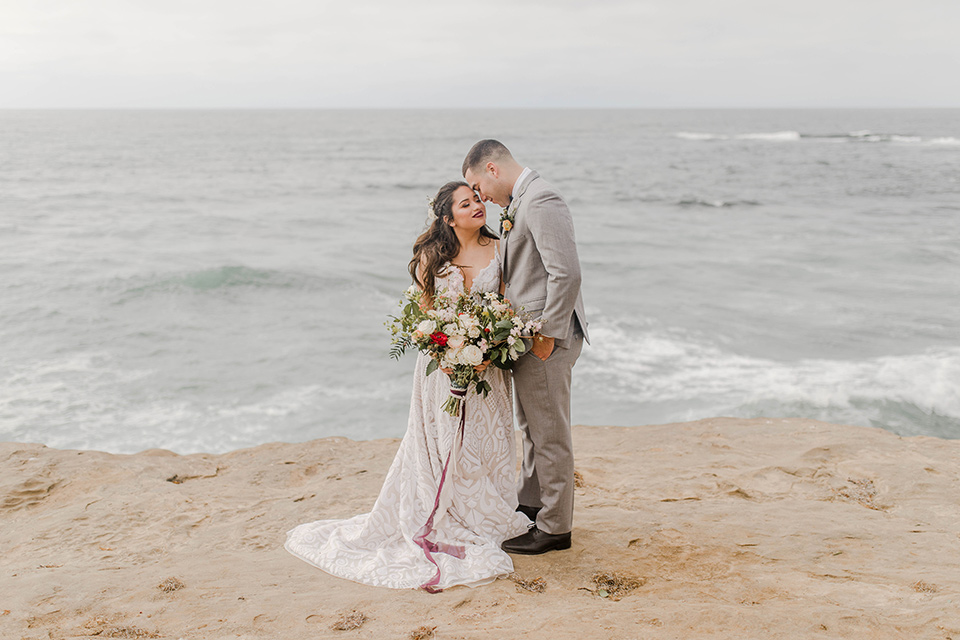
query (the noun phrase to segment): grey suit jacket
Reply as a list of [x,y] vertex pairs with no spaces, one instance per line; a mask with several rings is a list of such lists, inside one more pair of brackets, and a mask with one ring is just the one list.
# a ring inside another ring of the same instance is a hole
[[504,235],[501,229],[504,266],[505,296],[518,308],[523,307],[526,312],[542,321],[542,335],[555,338],[557,346],[565,349],[575,330],[579,329],[588,343],[587,323],[580,289],[581,273],[572,218],[565,202],[556,190],[535,172],[531,172],[521,184],[518,194],[513,229]]

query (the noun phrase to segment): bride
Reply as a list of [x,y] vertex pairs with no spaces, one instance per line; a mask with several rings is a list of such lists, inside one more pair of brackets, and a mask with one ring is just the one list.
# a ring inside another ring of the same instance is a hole
[[[325,520],[300,525],[289,531],[285,548],[296,556],[333,575],[370,585],[394,588],[423,588],[431,592],[456,585],[479,586],[513,570],[512,562],[499,544],[526,532],[532,522],[517,510],[515,451],[510,373],[491,366],[482,373],[493,389],[485,398],[471,391],[464,401],[465,429],[460,435],[460,418],[448,415],[441,407],[449,395],[449,379],[441,370],[425,376],[430,357],[420,353],[416,364],[407,429],[372,511],[346,520]],[[501,261],[498,238],[487,228],[485,204],[465,182],[449,182],[439,190],[433,202],[431,226],[415,241],[410,275],[429,301],[441,288],[453,292],[498,292],[501,288]]]

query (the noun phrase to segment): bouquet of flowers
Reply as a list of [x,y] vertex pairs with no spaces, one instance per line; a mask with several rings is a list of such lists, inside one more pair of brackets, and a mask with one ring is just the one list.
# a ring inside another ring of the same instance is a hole
[[441,289],[434,298],[432,308],[424,308],[421,289],[411,285],[400,302],[402,312],[388,323],[392,336],[391,358],[399,358],[411,345],[432,357],[425,374],[429,375],[438,369],[450,370],[451,396],[444,405],[444,409],[452,416],[459,416],[462,400],[471,384],[476,392],[485,396],[492,389],[475,368],[488,361],[499,368],[508,369],[527,349],[521,337],[528,337],[540,331],[540,322],[526,320],[516,313],[507,300],[497,293],[475,294],[451,294]]

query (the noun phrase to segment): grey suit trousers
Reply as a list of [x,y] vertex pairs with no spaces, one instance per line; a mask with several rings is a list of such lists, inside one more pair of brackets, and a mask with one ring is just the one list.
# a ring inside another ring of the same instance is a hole
[[539,529],[549,534],[560,534],[572,531],[574,499],[574,462],[570,424],[570,390],[572,369],[582,349],[583,337],[579,331],[572,334],[563,347],[557,346],[545,362],[530,353],[525,354],[514,364],[513,375],[516,398],[516,412],[523,443],[523,458],[518,490],[519,504],[542,508],[536,522]]

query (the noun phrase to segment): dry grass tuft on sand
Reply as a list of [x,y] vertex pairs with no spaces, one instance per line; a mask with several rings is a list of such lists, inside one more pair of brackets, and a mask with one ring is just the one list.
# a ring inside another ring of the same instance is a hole
[[848,478],[847,482],[852,486],[841,487],[836,493],[843,499],[857,503],[867,508],[883,512],[885,508],[876,502],[878,491],[872,480],[859,478]]
[[422,626],[412,631],[408,636],[410,640],[431,640],[435,637],[435,633],[437,628],[436,626],[432,627]]
[[530,579],[525,579],[521,577],[516,573],[512,573],[508,577],[516,586],[517,593],[518,592],[545,593],[547,586],[546,581],[541,577]]
[[364,613],[357,611],[352,611],[347,613],[343,613],[333,624],[331,628],[337,631],[348,631],[358,629],[367,622],[368,618]]
[[171,593],[182,589],[186,586],[179,578],[173,577],[168,577],[156,586],[162,593]]
[[592,576],[591,580],[595,587],[593,591],[598,597],[608,598],[613,601],[618,601],[633,591],[639,588],[645,584],[646,580],[642,578],[638,578],[624,575],[618,572],[598,572]]

